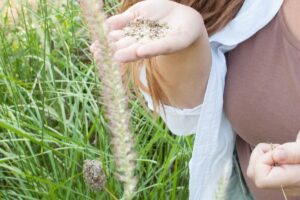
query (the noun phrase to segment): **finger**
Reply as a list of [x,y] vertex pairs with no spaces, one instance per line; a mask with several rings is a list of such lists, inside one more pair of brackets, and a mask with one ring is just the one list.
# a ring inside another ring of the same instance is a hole
[[90,51],[93,53],[95,53],[97,49],[101,48],[100,47],[100,45],[99,41],[97,41],[93,42],[90,46]]
[[137,42],[137,40],[132,37],[125,37],[121,39],[118,42],[114,43],[114,50],[117,51],[121,49],[127,48]]
[[299,131],[296,141],[298,143],[300,143],[300,131]]
[[128,11],[117,15],[115,15],[107,19],[105,22],[106,27],[110,30],[117,30],[122,29],[131,21],[135,18],[135,17],[134,13]]
[[269,186],[268,177],[274,165],[274,162],[272,156],[272,152],[270,151],[266,153],[257,158],[255,163],[254,164],[253,168],[254,172],[253,171],[254,177],[253,175],[255,182],[256,186],[260,188],[265,188]]
[[137,54],[137,50],[140,46],[142,44],[138,43],[136,43],[126,48],[124,48],[115,52],[114,57],[115,60],[122,63],[134,61],[141,59]]
[[287,143],[280,146],[276,148],[273,152],[273,157],[274,161],[280,164],[300,164],[300,143],[298,142],[293,142],[291,143]]
[[281,188],[281,186],[283,186],[287,188],[298,187],[299,190],[300,175],[299,177],[300,171],[300,165],[282,165],[280,166],[273,166],[269,171],[269,173],[261,174],[257,174],[256,180],[255,182],[258,187],[268,189],[266,188],[272,189]]
[[114,42],[119,40],[125,37],[124,31],[120,30],[115,30],[117,31],[113,31],[109,33],[108,38],[112,41]]
[[248,167],[247,172],[248,177],[253,178],[254,178],[254,167],[258,159],[263,155],[268,152],[272,150],[272,146],[270,144],[262,143],[260,144],[258,144],[254,150],[252,152],[249,163]]
[[182,49],[186,47],[186,45],[184,45],[180,42],[181,40],[174,37],[166,37],[168,38],[157,39],[159,40],[150,41],[141,46],[138,50],[137,53],[140,57],[150,57],[163,54],[168,54],[172,53],[178,49]]

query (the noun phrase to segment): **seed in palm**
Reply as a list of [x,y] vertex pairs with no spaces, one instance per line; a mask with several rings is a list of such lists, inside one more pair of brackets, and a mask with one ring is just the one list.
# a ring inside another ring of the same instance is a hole
[[142,18],[135,20],[131,22],[124,28],[124,32],[126,36],[129,36],[134,38],[139,41],[142,40],[157,40],[162,38],[166,36],[167,32],[170,28],[169,27],[166,23],[159,23],[159,21]]

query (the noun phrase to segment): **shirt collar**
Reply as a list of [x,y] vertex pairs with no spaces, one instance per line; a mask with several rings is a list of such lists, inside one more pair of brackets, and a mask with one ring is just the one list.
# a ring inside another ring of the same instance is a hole
[[233,46],[238,44],[244,41],[249,38],[269,23],[277,13],[283,3],[283,0],[246,0],[235,18],[230,22],[220,31],[216,33],[210,37],[210,42],[216,42],[228,46]]

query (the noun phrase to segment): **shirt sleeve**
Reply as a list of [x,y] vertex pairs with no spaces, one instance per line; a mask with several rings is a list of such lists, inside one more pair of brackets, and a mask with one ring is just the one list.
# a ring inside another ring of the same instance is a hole
[[[161,105],[161,106],[158,113],[164,121],[171,132],[176,135],[181,136],[185,136],[190,135],[196,133],[196,131],[198,124],[199,118],[202,108],[202,104],[190,109],[181,109],[174,107],[166,105]],[[142,94],[146,102],[148,107],[153,111],[154,111],[153,101],[151,97],[148,93],[141,91]],[[147,82],[145,66],[143,66],[140,73],[140,79],[142,83],[146,86],[148,85]]]

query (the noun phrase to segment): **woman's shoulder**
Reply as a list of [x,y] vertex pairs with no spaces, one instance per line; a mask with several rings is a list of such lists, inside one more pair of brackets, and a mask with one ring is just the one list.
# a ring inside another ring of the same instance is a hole
[[234,19],[230,22],[221,30],[210,37],[210,42],[216,42],[228,46],[234,46],[244,41],[254,35],[258,31],[268,24],[275,16],[278,12],[283,3],[284,0],[245,0],[244,4]]

